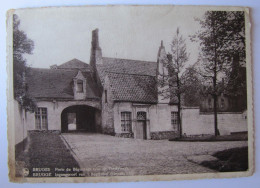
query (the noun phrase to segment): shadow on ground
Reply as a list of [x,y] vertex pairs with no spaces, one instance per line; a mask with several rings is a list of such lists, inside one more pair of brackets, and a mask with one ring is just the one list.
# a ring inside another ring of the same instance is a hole
[[42,177],[47,176],[54,177],[63,176],[70,177],[79,176],[79,172],[74,172],[72,168],[79,168],[78,164],[71,154],[69,149],[67,149],[61,138],[59,134],[43,132],[35,132],[29,134],[29,148],[27,152],[17,157],[16,160],[18,163],[17,169],[21,171],[20,174],[22,176],[25,174],[21,174],[25,168],[30,173],[25,176],[32,177]]
[[218,159],[218,160],[205,161],[201,163],[201,165],[218,171],[221,172],[227,172],[244,171],[248,170],[248,147],[244,147],[240,148],[234,148],[218,152],[212,155]]

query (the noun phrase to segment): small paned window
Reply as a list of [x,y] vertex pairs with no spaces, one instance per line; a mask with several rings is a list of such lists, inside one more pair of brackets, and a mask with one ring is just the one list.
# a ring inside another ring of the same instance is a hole
[[212,109],[212,101],[210,97],[208,100],[208,103],[209,109]]
[[133,131],[131,129],[131,112],[121,112],[121,128],[122,132],[129,132]]
[[137,112],[137,120],[146,120],[146,112]]
[[178,112],[171,112],[171,124],[174,131],[177,131],[178,129]]
[[81,80],[77,80],[77,92],[82,93],[83,91],[83,81]]
[[47,108],[37,108],[35,112],[35,128],[39,130],[47,130],[48,128],[48,123]]
[[225,99],[221,98],[221,103],[220,107],[223,109],[225,106],[224,100]]

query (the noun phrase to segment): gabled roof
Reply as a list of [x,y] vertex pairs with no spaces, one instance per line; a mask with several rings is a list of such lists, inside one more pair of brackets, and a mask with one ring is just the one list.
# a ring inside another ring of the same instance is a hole
[[146,103],[157,103],[157,94],[155,84],[156,86],[156,81],[154,76],[145,75],[131,74],[119,73],[115,73],[109,72],[107,75],[109,79],[109,81],[112,91],[112,96],[114,101],[123,101]]
[[155,62],[146,61],[132,60],[125,59],[111,58],[103,57],[103,63],[102,65],[98,64],[97,67],[98,73],[100,77],[102,83],[104,83],[104,80],[107,72],[121,73],[132,74],[144,75],[151,76],[156,76],[157,63]]
[[90,66],[87,64],[75,58],[71,60],[56,67],[59,69],[90,69]]
[[87,78],[83,75],[82,71],[79,70],[77,74],[74,78],[74,79],[85,80]]
[[[30,68],[29,72],[28,72],[26,80],[28,88],[28,92],[32,97],[37,98],[44,98],[49,99],[47,98],[68,99],[74,99],[73,86],[73,78],[77,75],[78,71],[77,70],[57,69]],[[86,90],[87,98],[92,99],[99,98],[100,96],[98,88],[94,81],[90,72],[81,72],[86,79],[87,83]]]

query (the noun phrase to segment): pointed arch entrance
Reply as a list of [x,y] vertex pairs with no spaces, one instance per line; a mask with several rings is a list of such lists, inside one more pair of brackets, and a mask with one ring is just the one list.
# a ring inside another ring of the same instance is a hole
[[99,125],[98,121],[100,121],[100,110],[96,109],[96,108],[85,105],[74,105],[66,108],[62,111],[61,116],[61,131],[62,133],[67,132],[98,132],[99,130]]

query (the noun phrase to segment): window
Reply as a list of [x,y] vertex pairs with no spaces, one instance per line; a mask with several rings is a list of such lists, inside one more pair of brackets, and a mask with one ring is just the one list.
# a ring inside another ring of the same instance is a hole
[[41,130],[47,130],[48,128],[47,110],[47,108],[37,108],[35,112],[35,123],[36,129]]
[[83,91],[83,81],[81,80],[77,80],[77,92],[82,93]]
[[105,103],[107,103],[107,90],[105,90]]
[[141,120],[145,121],[146,119],[146,112],[145,112],[139,111],[141,112],[137,112],[137,120]]
[[178,112],[171,112],[171,124],[173,128],[174,131],[177,131],[178,129]]
[[221,106],[220,104],[221,108],[222,109],[223,109],[225,104],[224,101],[223,97],[222,99],[221,97]]
[[208,103],[209,109],[212,109],[212,101],[210,97],[208,100]]
[[131,112],[121,112],[121,130],[124,132],[131,132]]

